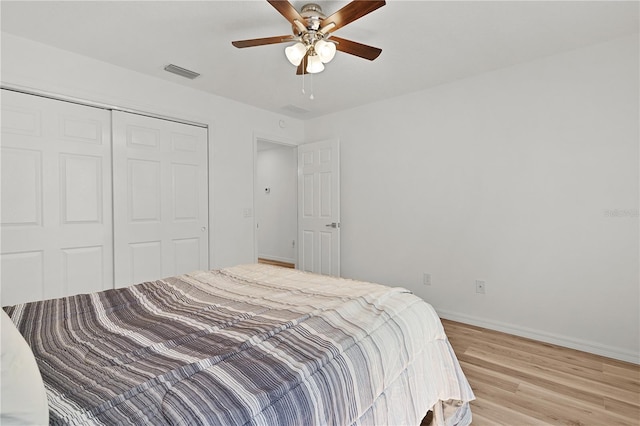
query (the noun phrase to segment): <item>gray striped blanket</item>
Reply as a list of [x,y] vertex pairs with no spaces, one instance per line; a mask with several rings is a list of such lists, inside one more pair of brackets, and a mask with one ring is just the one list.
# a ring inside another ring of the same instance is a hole
[[[383,425],[418,424],[428,411],[433,409],[448,424],[469,424],[470,416],[467,402],[474,397],[446,338],[440,322],[432,307],[406,290],[263,265],[247,265],[215,271],[198,272],[135,285],[131,287],[12,306],[4,308],[32,348],[45,383],[52,424],[259,425],[335,425],[368,424]],[[460,401],[456,410],[442,409],[441,401]]]

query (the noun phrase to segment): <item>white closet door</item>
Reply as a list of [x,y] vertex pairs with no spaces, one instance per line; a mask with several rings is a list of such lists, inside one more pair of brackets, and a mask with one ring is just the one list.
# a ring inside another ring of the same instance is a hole
[[208,228],[207,130],[203,128],[134,114],[113,111],[114,199],[114,240],[115,286],[121,287],[201,269],[208,269]]
[[1,302],[3,306],[24,302],[97,291],[113,287],[110,127],[110,111],[6,90],[2,90],[1,179],[1,247],[0,260]]

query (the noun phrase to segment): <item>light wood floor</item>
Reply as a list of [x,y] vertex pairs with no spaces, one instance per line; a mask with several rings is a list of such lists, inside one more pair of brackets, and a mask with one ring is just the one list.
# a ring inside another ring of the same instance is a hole
[[453,348],[477,398],[471,405],[474,426],[491,425],[591,425],[600,426],[621,425],[640,426],[640,366],[510,335],[450,321],[442,320],[443,324]]
[[291,263],[274,260],[262,258],[258,258],[258,263],[263,264],[267,264],[271,265],[276,266],[293,269],[295,268],[295,264]]

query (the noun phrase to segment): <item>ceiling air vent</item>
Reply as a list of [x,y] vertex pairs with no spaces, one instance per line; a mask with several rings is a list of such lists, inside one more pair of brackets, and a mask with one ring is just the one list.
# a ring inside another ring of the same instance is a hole
[[305,114],[310,112],[309,110],[302,108],[292,104],[290,104],[283,107],[282,108],[291,112],[298,114]]
[[196,77],[200,76],[200,74],[190,70],[177,66],[173,64],[170,64],[166,66],[165,65],[164,70],[165,70],[183,77],[191,79],[195,79]]

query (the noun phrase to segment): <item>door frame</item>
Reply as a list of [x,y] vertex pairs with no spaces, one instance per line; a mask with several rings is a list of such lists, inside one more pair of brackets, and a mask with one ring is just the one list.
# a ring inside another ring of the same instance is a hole
[[[257,198],[260,193],[257,180],[258,176],[257,170],[258,144],[260,142],[267,142],[273,144],[281,145],[296,150],[296,159],[297,157],[297,147],[301,143],[285,137],[259,132],[253,132],[253,195],[252,199],[253,209],[253,223],[252,234],[254,243],[253,246],[253,262],[257,264],[259,252],[257,229],[258,224],[257,221]],[[297,209],[297,199],[296,202],[296,230],[298,226]],[[297,253],[296,256],[296,269],[298,265]],[[296,244],[299,243],[296,236]]]

